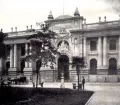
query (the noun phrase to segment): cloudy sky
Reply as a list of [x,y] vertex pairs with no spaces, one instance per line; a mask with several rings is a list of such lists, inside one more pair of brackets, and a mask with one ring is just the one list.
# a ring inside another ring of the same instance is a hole
[[[11,31],[11,27],[18,27],[18,30],[25,30],[27,25],[29,25],[27,26],[33,25],[33,28],[37,28],[36,26],[36,22],[41,22],[47,19],[47,17],[50,11],[51,10],[53,14],[54,18],[58,16],[63,14],[63,0],[0,0],[0,28],[4,28],[3,29],[4,32],[8,32]],[[107,16],[107,20],[118,20],[119,18],[119,7],[120,1],[118,0],[64,0],[64,14],[71,15],[73,16],[76,6],[79,10],[81,16],[85,16],[83,17],[86,18],[88,23],[94,22],[98,22],[98,17],[101,16],[103,22],[104,18],[104,16]]]

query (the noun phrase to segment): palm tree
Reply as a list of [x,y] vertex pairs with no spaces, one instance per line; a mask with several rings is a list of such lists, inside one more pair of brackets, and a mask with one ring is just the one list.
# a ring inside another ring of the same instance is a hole
[[[36,80],[36,87],[38,87],[39,69],[40,71],[41,66],[50,66],[53,70],[54,66],[56,57],[56,55],[60,54],[55,47],[53,43],[53,42],[55,39],[56,33],[50,30],[49,29],[49,24],[40,24],[40,28],[41,26],[40,30],[34,30],[35,32],[36,33],[28,37],[28,39],[30,42],[30,54],[28,56],[27,55],[25,59],[27,60],[31,60],[36,62],[38,60],[41,62],[38,64],[38,68],[36,68],[37,79]],[[49,63],[50,65],[47,64]]]
[[80,87],[79,88],[79,83],[80,79],[79,81],[80,70],[85,67],[85,61],[84,57],[80,57],[76,56],[72,58],[72,67],[75,68],[76,68],[78,79],[78,90]]

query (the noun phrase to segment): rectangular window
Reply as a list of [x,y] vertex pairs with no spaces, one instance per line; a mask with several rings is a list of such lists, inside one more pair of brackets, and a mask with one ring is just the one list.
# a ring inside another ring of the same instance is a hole
[[110,40],[109,43],[109,50],[116,50],[116,40],[114,39],[112,40]]
[[96,41],[90,41],[90,50],[93,51],[97,50],[97,46],[96,43],[97,45]]

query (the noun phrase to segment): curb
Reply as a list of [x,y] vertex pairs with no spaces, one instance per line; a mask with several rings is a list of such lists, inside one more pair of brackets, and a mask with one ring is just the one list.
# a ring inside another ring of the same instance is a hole
[[27,99],[29,100],[24,100],[16,102],[17,103],[22,103],[31,101],[31,99]]
[[96,92],[94,93],[93,94],[90,98],[85,105],[89,105],[89,103],[92,99]]

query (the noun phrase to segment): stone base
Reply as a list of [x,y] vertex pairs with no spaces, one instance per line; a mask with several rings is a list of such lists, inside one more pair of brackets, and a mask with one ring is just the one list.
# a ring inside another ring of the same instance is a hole
[[9,71],[17,71],[19,69],[17,68],[9,68],[8,72]]
[[97,74],[100,75],[107,75],[108,73],[108,69],[100,68],[102,69],[97,69]]
[[24,68],[23,72],[24,71],[33,71],[33,69],[31,68]]
[[104,66],[102,66],[102,69],[108,69],[108,65]]
[[28,79],[32,78],[33,70],[32,68],[24,68],[24,72],[23,70],[24,77],[25,75]]
[[120,75],[89,75],[89,82],[94,82],[107,83],[107,82],[112,83],[120,82]]
[[17,68],[9,68],[8,72],[8,76],[14,78],[16,77],[18,73],[17,72]]

